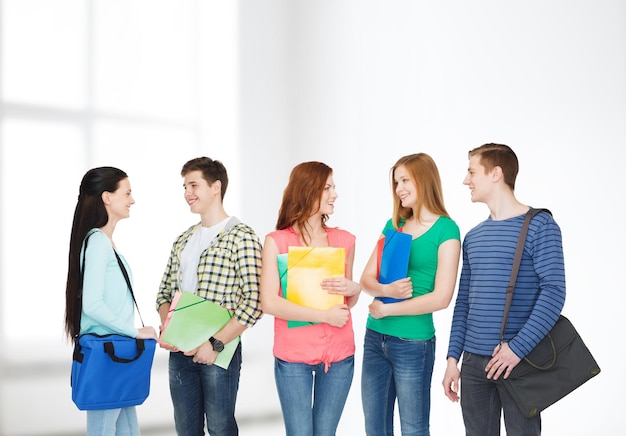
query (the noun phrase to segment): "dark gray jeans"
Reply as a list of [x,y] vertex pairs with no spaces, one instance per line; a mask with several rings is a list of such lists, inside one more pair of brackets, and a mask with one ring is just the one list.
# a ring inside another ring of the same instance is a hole
[[503,411],[507,436],[539,436],[541,432],[541,417],[526,418],[518,409],[504,387],[500,382],[487,379],[485,368],[491,357],[464,352],[462,361],[461,374],[461,388],[460,399],[465,427],[467,436],[500,436],[501,416]]

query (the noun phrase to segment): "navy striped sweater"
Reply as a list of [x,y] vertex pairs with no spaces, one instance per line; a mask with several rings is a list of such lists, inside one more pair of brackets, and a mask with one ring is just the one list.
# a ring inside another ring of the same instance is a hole
[[[490,356],[498,343],[506,295],[506,290],[509,280],[518,236],[524,219],[522,215],[498,222],[489,218],[468,232],[463,241],[463,264],[452,322],[451,334],[447,356],[460,360],[463,351]],[[541,212],[531,220],[507,324],[505,339],[514,353],[521,358],[527,355],[554,325],[565,303],[565,275],[561,231],[549,213]]]

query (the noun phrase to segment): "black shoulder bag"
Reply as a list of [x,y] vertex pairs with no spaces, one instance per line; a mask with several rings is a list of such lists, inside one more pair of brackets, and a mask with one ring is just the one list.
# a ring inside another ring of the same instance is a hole
[[[543,340],[514,368],[507,379],[499,378],[524,416],[531,418],[536,416],[543,410],[567,395],[593,377],[600,373],[600,369],[594,358],[570,321],[561,314],[555,325]],[[530,221],[538,212],[552,213],[546,209],[531,209],[526,214],[518,241],[509,285],[507,289],[507,294],[500,336],[504,340],[505,328]]]

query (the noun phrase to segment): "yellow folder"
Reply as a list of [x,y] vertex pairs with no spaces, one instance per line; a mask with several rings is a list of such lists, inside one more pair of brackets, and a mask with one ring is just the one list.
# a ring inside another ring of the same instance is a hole
[[329,247],[295,247],[288,247],[288,275],[286,295],[286,299],[303,306],[321,310],[326,310],[336,305],[344,303],[344,295],[330,294],[325,290],[321,288],[321,283],[324,278],[344,277],[346,252],[345,248]]
[[[231,312],[212,302],[189,292],[175,292],[159,341],[174,346],[183,351],[189,351],[201,345],[222,328],[232,317]],[[214,365],[227,369],[241,338],[237,337],[224,345],[224,349],[219,353]]]
[[[277,262],[281,285],[282,297],[286,299],[286,294],[288,286],[288,253],[277,254]],[[313,322],[299,321],[287,320],[288,328],[292,328],[313,325],[318,323]]]

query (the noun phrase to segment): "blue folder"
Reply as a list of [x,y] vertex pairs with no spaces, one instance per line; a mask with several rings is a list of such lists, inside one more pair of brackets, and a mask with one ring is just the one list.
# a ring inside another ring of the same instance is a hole
[[[390,228],[386,233],[379,247],[379,258],[380,260],[378,281],[383,284],[388,284],[400,279],[407,277],[410,252],[412,241],[412,235],[408,233],[404,233]],[[387,297],[377,297],[377,299],[386,303],[392,303],[404,300]]]

